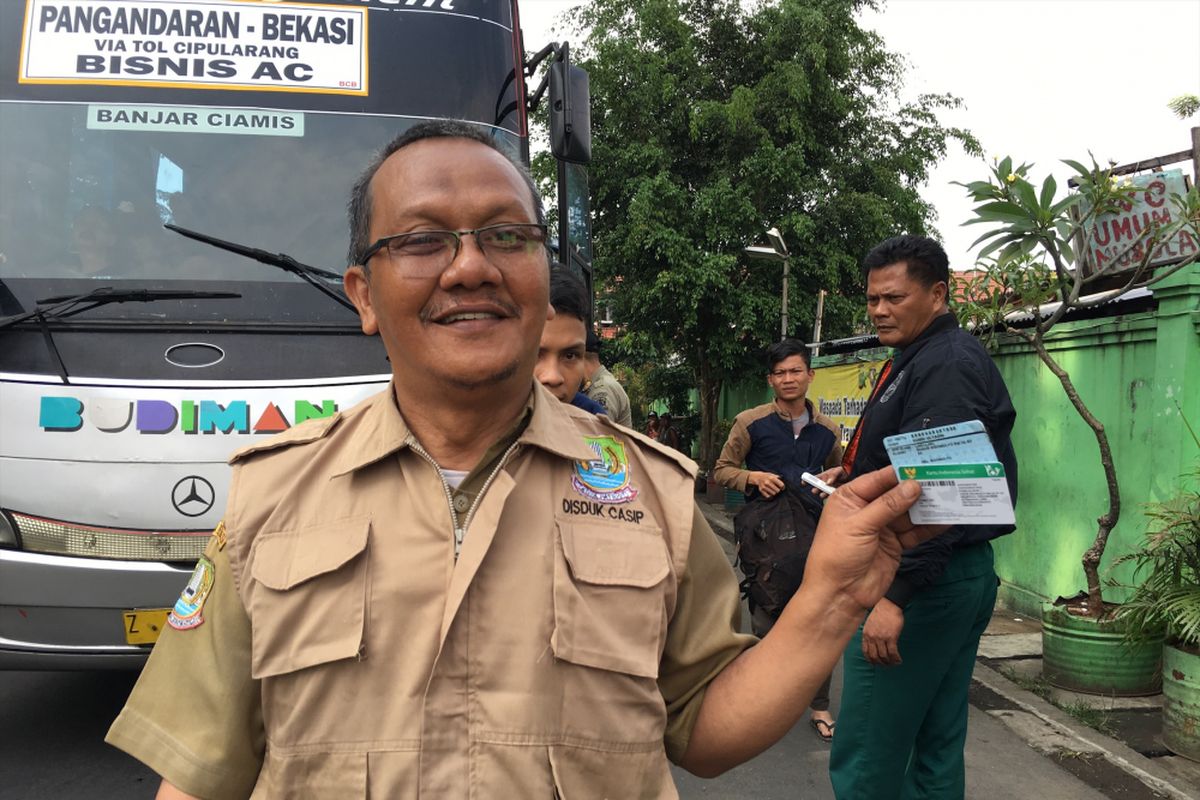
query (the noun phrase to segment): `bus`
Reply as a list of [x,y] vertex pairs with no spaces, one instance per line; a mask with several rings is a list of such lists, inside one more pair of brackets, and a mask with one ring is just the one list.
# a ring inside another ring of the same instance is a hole
[[[568,48],[552,44],[526,62],[516,0],[326,0],[320,3],[234,0],[30,0],[0,3],[0,669],[138,668],[223,512],[229,477],[226,459],[237,448],[354,404],[384,387],[391,374],[378,337],[365,337],[340,288],[348,240],[345,205],[351,183],[375,151],[404,128],[428,118],[460,118],[482,126],[511,153],[529,163],[529,105],[549,87],[551,144],[571,182],[570,199],[560,199],[560,246],[574,263],[591,253],[586,241],[587,76],[567,63]],[[534,92],[525,86],[542,60],[551,67]]]

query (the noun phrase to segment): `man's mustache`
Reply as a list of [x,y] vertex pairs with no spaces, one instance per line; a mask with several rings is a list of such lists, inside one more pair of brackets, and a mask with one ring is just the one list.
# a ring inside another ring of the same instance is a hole
[[491,293],[480,297],[464,298],[429,306],[421,310],[419,317],[423,323],[427,323],[434,319],[446,316],[459,306],[474,307],[481,305],[493,305],[506,316],[513,318],[521,318],[520,308],[516,304],[493,293]]

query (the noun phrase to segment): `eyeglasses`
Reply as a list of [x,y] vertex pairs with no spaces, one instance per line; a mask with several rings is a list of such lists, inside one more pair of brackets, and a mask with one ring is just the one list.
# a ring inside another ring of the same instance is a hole
[[786,369],[774,370],[769,373],[771,377],[779,379],[786,377],[798,378],[805,375],[810,371],[806,368],[795,368],[793,369]]
[[468,235],[474,236],[477,245],[489,261],[499,268],[523,265],[544,248],[547,235],[547,225],[532,223],[504,223],[473,230],[452,231],[446,230],[423,230],[383,237],[368,247],[360,257],[359,263],[364,265],[377,253],[385,251],[392,265],[408,277],[423,278],[435,277],[447,268],[457,257],[463,238]]

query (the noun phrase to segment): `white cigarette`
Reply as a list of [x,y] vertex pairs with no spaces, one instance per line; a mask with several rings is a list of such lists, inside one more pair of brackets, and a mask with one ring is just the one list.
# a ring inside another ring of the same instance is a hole
[[833,494],[837,489],[824,481],[808,472],[804,472],[801,477],[804,482],[828,495]]

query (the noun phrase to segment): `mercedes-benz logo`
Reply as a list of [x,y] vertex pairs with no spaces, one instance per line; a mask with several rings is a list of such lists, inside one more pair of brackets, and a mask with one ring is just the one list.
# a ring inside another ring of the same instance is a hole
[[183,478],[176,483],[172,491],[172,504],[177,511],[184,516],[193,517],[201,516],[212,508],[215,500],[215,492],[211,483],[203,477],[192,475]]

